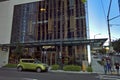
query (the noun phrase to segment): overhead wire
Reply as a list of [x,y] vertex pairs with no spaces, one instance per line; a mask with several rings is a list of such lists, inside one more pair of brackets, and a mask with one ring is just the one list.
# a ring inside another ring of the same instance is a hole
[[[101,0],[101,4],[103,11],[104,17],[107,25],[107,20],[105,10],[104,5],[102,0]],[[104,1],[105,1],[106,0],[104,0]]]

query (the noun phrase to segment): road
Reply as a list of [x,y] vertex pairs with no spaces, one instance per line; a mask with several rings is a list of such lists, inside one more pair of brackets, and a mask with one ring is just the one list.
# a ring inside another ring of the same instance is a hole
[[39,73],[28,71],[19,72],[15,69],[6,69],[0,68],[0,80],[101,80],[98,78],[98,74],[88,73],[69,73],[55,72],[45,72]]

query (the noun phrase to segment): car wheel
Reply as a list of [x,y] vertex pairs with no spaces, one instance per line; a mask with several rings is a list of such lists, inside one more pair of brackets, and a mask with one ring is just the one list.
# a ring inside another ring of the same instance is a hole
[[36,70],[37,72],[41,72],[41,68],[37,68]]
[[22,71],[23,69],[20,65],[17,69],[18,71]]

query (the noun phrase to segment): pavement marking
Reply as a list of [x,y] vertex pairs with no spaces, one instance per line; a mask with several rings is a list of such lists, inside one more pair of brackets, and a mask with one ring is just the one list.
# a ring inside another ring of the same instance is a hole
[[114,75],[99,75],[100,80],[101,79],[110,80],[120,80],[120,76]]
[[27,78],[23,78],[23,80],[39,80],[37,79]]

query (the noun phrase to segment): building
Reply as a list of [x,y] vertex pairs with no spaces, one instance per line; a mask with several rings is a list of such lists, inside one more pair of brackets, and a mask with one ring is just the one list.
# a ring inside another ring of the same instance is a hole
[[[13,11],[11,34],[10,43],[7,45],[7,44],[5,45],[11,47],[10,48],[10,53],[9,60],[10,62],[14,60],[15,59],[14,52],[15,48],[18,44],[19,42],[24,48],[22,56],[30,56],[34,58],[39,58],[42,62],[50,64],[54,64],[60,62],[64,63],[65,64],[73,64],[82,63],[83,60],[87,60],[88,52],[90,53],[87,46],[94,42],[99,42],[102,40],[90,40],[88,35],[89,35],[88,27],[87,22],[87,7],[86,3],[83,3],[82,0],[39,0],[41,1],[30,2],[28,3],[14,4]],[[104,41],[100,42],[103,43]],[[13,1],[11,0],[10,0],[11,2]]]
[[[49,57],[51,53],[54,60],[57,53],[59,54],[58,58],[61,55],[62,58],[69,57],[73,57],[76,59],[78,59],[83,56],[86,52],[86,45],[80,44],[79,45],[68,43],[70,44],[64,44],[63,41],[66,40],[69,42],[72,40],[72,41],[82,39],[86,39],[87,37],[86,19],[85,8],[85,4],[80,1],[82,0],[44,0],[42,1],[41,1],[29,3],[17,5],[14,6],[13,22],[12,29],[11,43],[19,42],[22,43],[38,41],[44,41],[48,42],[57,40],[60,43],[58,44],[54,44],[54,42],[50,45],[46,43],[45,45],[40,45],[36,47],[33,46],[32,48],[33,52],[37,52],[37,54],[42,54],[42,51],[44,56],[44,51]],[[61,45],[62,47],[62,53],[61,50]],[[28,49],[31,50],[31,47]],[[39,55],[39,57],[41,56],[43,55]],[[47,49],[46,50],[46,51],[43,50]],[[63,61],[64,63],[64,58]]]

